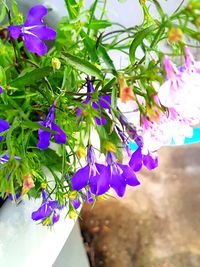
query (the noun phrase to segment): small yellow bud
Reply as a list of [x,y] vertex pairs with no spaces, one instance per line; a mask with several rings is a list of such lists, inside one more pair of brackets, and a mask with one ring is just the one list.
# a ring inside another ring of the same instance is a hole
[[198,27],[200,27],[200,17],[198,17],[195,22],[195,25]]
[[108,195],[104,194],[102,195],[100,195],[95,198],[98,200],[106,200],[110,197]]
[[143,5],[145,5],[147,0],[140,0],[140,4]]
[[70,200],[74,200],[77,196],[77,191],[72,191],[67,194],[69,195],[67,195]]
[[87,113],[89,112],[85,109],[82,110],[82,115],[86,117],[87,117],[89,113]]
[[77,218],[77,214],[74,210],[70,210],[72,211],[69,211],[69,218],[75,220]]
[[41,187],[42,189],[46,189],[47,185],[46,183],[41,183]]
[[85,158],[87,154],[87,152],[85,148],[86,147],[81,146],[79,147],[78,148],[76,152],[76,156],[77,154],[78,158]]
[[51,63],[54,70],[59,70],[61,66],[61,63],[59,59],[57,58],[52,58],[52,59]]
[[104,148],[108,151],[115,153],[116,153],[117,150],[115,145],[112,143],[108,141],[105,141],[104,146]]
[[170,43],[177,43],[181,41],[182,41],[183,37],[183,33],[181,29],[176,27],[173,27],[169,29],[168,34],[168,39]]

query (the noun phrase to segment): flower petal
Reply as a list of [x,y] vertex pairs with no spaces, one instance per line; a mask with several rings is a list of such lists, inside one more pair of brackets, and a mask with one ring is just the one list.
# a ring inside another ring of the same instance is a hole
[[137,177],[134,172],[132,168],[130,166],[121,164],[118,163],[118,166],[122,169],[123,173],[122,175],[125,177],[126,184],[132,186],[136,186],[140,184],[140,183],[137,178]]
[[111,184],[110,182],[111,187],[115,190],[118,196],[121,197],[124,195],[126,187],[126,183],[125,178],[120,171],[118,165],[117,168],[110,167],[111,169]]
[[106,123],[106,119],[103,117],[97,118],[99,117],[95,117],[95,120],[96,124],[100,126],[101,125],[105,125]]
[[32,28],[28,30],[30,32],[35,35],[42,40],[52,40],[56,38],[56,31],[51,28],[47,27],[49,26],[43,25],[39,25],[37,26]]
[[29,52],[35,53],[40,56],[44,56],[47,52],[47,48],[46,46],[38,37],[31,34],[25,33],[23,33],[25,46],[26,46]]
[[[0,133],[5,131],[9,129],[10,127],[10,126],[6,120],[0,120]],[[5,137],[4,136],[0,136],[0,141],[5,140]]]
[[96,195],[101,195],[105,193],[109,190],[110,186],[110,176],[111,178],[110,170],[109,166],[105,166],[101,164],[96,163],[95,165],[96,165],[98,172],[99,173],[94,176],[91,176],[89,181],[91,192]]
[[142,168],[142,152],[140,146],[132,155],[132,156],[129,162],[129,166],[133,169],[133,171],[137,172],[138,171]]
[[12,26],[8,26],[9,33],[10,35],[13,39],[17,39],[20,35],[22,32],[22,26],[21,25],[17,26],[16,26],[10,25]]
[[[39,129],[38,131],[39,141],[37,145],[38,148],[44,150],[48,148],[50,144],[51,133],[46,131],[42,129]],[[45,123],[41,122],[39,123],[43,125]]]
[[72,204],[75,209],[78,209],[80,207],[81,203],[76,197],[73,201],[72,199]]
[[91,166],[87,165],[86,166],[78,170],[74,175],[71,180],[72,184],[72,186],[73,190],[77,190],[77,191],[83,188],[88,184],[90,172],[90,167]]
[[111,97],[107,95],[104,95],[99,97],[99,102],[102,107],[102,108],[107,109],[108,109],[110,113],[111,101]]
[[150,151],[147,155],[143,155],[143,162],[144,166],[150,170],[154,169],[154,168],[158,167],[158,157],[157,152],[150,153]]
[[28,26],[39,25],[43,23],[43,19],[45,15],[46,16],[48,12],[48,10],[45,6],[41,5],[36,5],[32,7],[31,7],[28,13],[26,20],[24,24],[24,26]]
[[3,92],[3,89],[0,85],[0,94],[4,93]]
[[66,142],[66,134],[57,124],[53,123],[52,124],[52,130],[56,131],[57,132],[59,133],[55,134],[54,133],[54,137],[55,139],[57,144],[65,144]]
[[58,210],[54,210],[53,216],[52,219],[52,224],[55,224],[57,221],[58,223],[58,221],[60,218],[60,212],[59,214]]
[[48,201],[44,203],[40,206],[38,210],[32,213],[32,219],[35,220],[39,220],[44,219],[49,216],[54,209],[57,208],[58,205],[58,201],[55,201],[52,200]]
[[10,127],[9,123],[5,120],[0,120],[0,132],[3,132],[9,129]]

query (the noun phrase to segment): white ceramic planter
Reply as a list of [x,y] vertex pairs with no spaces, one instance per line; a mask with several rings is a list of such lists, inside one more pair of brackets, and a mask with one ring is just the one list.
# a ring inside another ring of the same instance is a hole
[[16,206],[9,201],[7,201],[0,210],[0,267],[52,267],[89,267],[87,257],[83,245],[79,229],[78,223],[68,218],[64,218],[66,213],[63,211],[61,218],[52,229],[39,225],[32,221],[31,216],[32,211],[37,209],[41,202],[40,200],[34,201],[25,200],[25,201]]

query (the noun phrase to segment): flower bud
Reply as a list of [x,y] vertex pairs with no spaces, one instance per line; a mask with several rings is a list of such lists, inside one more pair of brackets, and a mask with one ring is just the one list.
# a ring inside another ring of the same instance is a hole
[[77,196],[77,191],[74,190],[74,191],[69,192],[68,195],[67,195],[70,200],[74,200]]
[[81,146],[79,147],[78,148],[76,152],[77,157],[80,158],[85,158],[87,154],[87,152],[85,148],[86,147]]
[[72,210],[70,210],[69,213],[69,218],[75,220],[77,218],[77,214],[76,211]]
[[109,199],[109,196],[105,194],[101,195],[100,195],[95,198],[98,200],[105,200]]
[[148,0],[140,0],[140,4],[142,5],[146,5],[146,1]]
[[57,70],[59,70],[61,66],[61,63],[59,59],[57,58],[52,58],[52,59],[51,63],[54,71]]
[[124,77],[120,77],[118,81],[119,82],[120,92],[120,100],[125,103],[128,101],[133,100],[135,99],[132,89],[128,86],[127,85],[125,80]]
[[160,110],[153,107],[147,106],[147,112],[148,116],[152,122],[153,121],[158,122],[160,118],[161,112]]
[[83,109],[82,111],[82,115],[85,117],[87,117],[89,114],[87,110],[88,109]]
[[42,184],[41,182],[41,187],[42,189],[46,189],[47,185],[47,184],[43,182]]
[[117,152],[116,146],[112,143],[108,141],[105,141],[104,146],[104,148],[108,151],[115,153]]
[[195,25],[198,27],[200,27],[200,17],[198,17],[195,21]]
[[22,195],[26,194],[29,190],[35,186],[32,176],[29,174],[25,176],[24,175],[23,180]]
[[173,27],[169,29],[168,34],[168,39],[170,43],[177,43],[183,40],[183,33],[181,29],[176,27]]

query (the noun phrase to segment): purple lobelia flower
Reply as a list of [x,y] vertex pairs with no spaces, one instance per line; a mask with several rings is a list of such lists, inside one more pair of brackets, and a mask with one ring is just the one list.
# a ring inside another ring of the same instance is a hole
[[3,89],[0,85],[0,94],[4,93],[3,92]]
[[[8,195],[8,198],[12,201],[16,200],[16,201],[20,199],[21,194],[19,193],[15,193],[15,194],[14,198],[13,196],[10,192]],[[21,202],[20,200],[19,204]]]
[[72,204],[74,208],[74,209],[78,209],[80,207],[81,203],[79,199],[78,198],[74,198],[76,199],[72,200]]
[[92,146],[88,146],[87,157],[87,165],[84,167],[78,170],[74,175],[71,180],[72,182],[72,186],[73,190],[80,190],[88,185],[90,186],[91,192],[97,195],[103,194],[104,193],[109,189],[109,185],[101,179],[101,174],[105,167],[104,165],[96,163],[96,160],[94,150]]
[[[101,174],[101,180],[104,181],[104,184],[107,184],[108,188],[111,187],[115,190],[118,196],[121,197],[125,194],[126,185],[135,186],[139,185],[140,183],[137,179],[137,178],[133,170],[130,166],[119,163],[118,163],[114,153],[110,152],[107,152],[107,158],[106,160],[108,165],[107,166]],[[104,193],[107,191],[103,192]]]
[[40,221],[41,219],[42,224],[49,226],[53,225],[54,224],[59,220],[60,216],[60,209],[62,208],[59,204],[57,200],[48,200],[46,196],[47,196],[46,192],[43,188],[42,190],[42,194],[43,200],[42,204],[36,212],[35,210],[32,214],[32,219],[36,221]]
[[[0,157],[0,164],[4,164],[8,162],[10,160],[10,156],[8,154],[4,154],[4,155]],[[21,158],[17,156],[14,156],[14,159],[17,160],[21,160]]]
[[144,150],[143,151],[143,146],[142,137],[138,137],[136,140],[136,142],[138,146],[137,150],[133,153],[129,162],[129,166],[136,172],[140,170],[141,169],[143,165],[150,170],[151,170],[157,167],[158,165],[158,160],[157,151],[152,152]]
[[56,32],[51,28],[50,28],[43,24],[43,20],[44,16],[46,16],[48,12],[48,10],[45,6],[41,5],[38,5],[31,7],[29,11],[25,22],[21,25],[16,26],[12,25],[8,27],[9,32],[11,37],[14,39],[18,39],[19,36],[23,36],[22,37],[24,41],[25,45],[29,51],[30,52],[36,53],[37,55],[42,56],[46,54],[47,52],[47,47],[44,43],[43,40],[52,40],[56,38]]
[[[10,127],[9,123],[5,120],[0,120],[0,133],[5,131],[9,129]],[[0,136],[0,141],[5,140],[5,137],[4,136]]]
[[[87,93],[91,95],[88,95],[85,101],[82,102],[82,104],[86,105],[90,103],[90,100],[91,102],[91,106],[97,111],[98,111],[100,116],[96,117],[95,118],[96,124],[99,125],[105,125],[106,123],[106,119],[102,114],[101,108],[102,109],[107,109],[109,113],[110,111],[111,101],[111,97],[107,95],[100,96],[96,102],[91,100],[92,99],[92,93],[94,92],[94,88],[92,83],[91,81],[87,79]],[[82,114],[83,110],[83,108],[77,108],[77,116],[79,116]]]
[[[41,125],[49,129],[57,132],[58,133],[54,134],[53,135],[57,144],[65,144],[66,142],[66,135],[64,131],[54,122],[55,120],[55,106],[54,103],[51,107],[49,112],[45,120],[39,122]],[[38,131],[39,139],[39,141],[37,145],[38,148],[43,150],[48,148],[50,144],[51,135],[52,135],[51,133],[40,128]]]
[[[86,201],[88,203],[93,203],[94,201],[94,199],[90,190],[87,192],[82,194],[84,194],[84,201]],[[80,207],[81,203],[81,202],[79,198],[74,198],[76,199],[72,200],[72,204],[75,209],[78,209]]]

